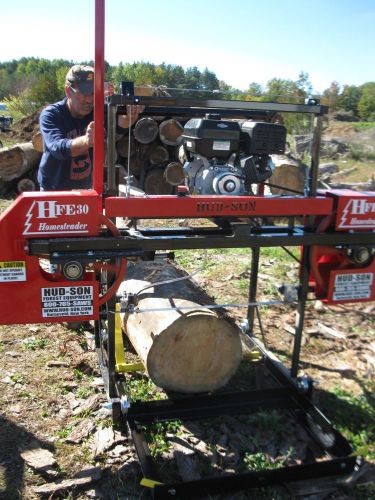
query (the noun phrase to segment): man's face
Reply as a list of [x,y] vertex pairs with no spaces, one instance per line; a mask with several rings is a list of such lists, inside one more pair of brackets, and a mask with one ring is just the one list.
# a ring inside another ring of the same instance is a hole
[[83,117],[89,114],[93,110],[94,102],[94,93],[88,95],[81,93],[78,88],[74,88],[74,87],[66,84],[65,90],[68,100],[68,106],[71,112],[74,117]]

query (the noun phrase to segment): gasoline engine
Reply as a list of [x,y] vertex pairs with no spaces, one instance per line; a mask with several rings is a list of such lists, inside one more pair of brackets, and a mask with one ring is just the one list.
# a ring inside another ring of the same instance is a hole
[[187,159],[184,168],[190,192],[197,194],[242,195],[253,194],[252,185],[260,183],[271,177],[274,167],[270,154],[284,154],[286,141],[286,129],[283,125],[254,121],[248,121],[241,123],[235,121],[221,120],[220,115],[212,114],[207,114],[205,118],[192,118],[185,125],[183,135],[183,142]]

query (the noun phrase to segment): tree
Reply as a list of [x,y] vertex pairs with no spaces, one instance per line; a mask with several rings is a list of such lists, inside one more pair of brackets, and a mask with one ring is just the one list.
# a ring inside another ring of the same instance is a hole
[[299,74],[298,79],[296,82],[296,86],[298,90],[298,92],[301,97],[305,97],[305,98],[311,95],[312,95],[313,90],[312,85],[309,79],[309,76],[307,72],[301,71]]
[[361,86],[361,96],[358,103],[358,113],[360,117],[364,120],[369,121],[375,121],[375,82],[369,82]]
[[322,100],[322,104],[328,105],[330,112],[334,111],[338,109],[339,102],[340,86],[338,82],[334,81],[333,81],[328,89],[324,90]]
[[214,72],[209,71],[207,66],[201,74],[199,80],[199,87],[203,89],[210,90],[214,90],[219,88],[219,81]]
[[262,96],[263,90],[262,86],[259,83],[253,82],[251,83],[250,83],[246,92],[246,96],[245,99],[248,100],[253,101],[260,100],[261,96]]
[[350,111],[357,116],[358,112],[358,105],[361,95],[361,89],[353,85],[345,85],[341,94],[339,98],[339,107],[346,111]]

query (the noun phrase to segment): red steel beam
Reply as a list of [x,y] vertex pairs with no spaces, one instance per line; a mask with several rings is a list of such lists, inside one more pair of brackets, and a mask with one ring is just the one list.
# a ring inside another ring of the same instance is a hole
[[327,197],[284,197],[242,196],[199,196],[156,196],[121,198],[110,197],[105,200],[105,212],[108,217],[151,218],[210,217],[230,216],[234,217],[281,216],[327,215],[333,212],[333,200]]
[[[104,75],[105,71],[104,60],[105,13],[104,4],[104,0],[96,0],[95,5],[95,60],[94,107],[94,121],[95,125],[94,134],[94,159],[93,182],[93,188],[99,195],[100,200],[103,194],[104,172]],[[100,202],[99,210],[102,210],[102,203]]]

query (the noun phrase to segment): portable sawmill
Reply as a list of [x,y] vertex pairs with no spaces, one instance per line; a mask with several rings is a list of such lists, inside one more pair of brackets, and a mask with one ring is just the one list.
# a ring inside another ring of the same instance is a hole
[[[324,477],[347,476],[360,465],[349,444],[311,402],[312,381],[298,374],[306,302],[311,294],[328,304],[374,301],[375,297],[375,194],[347,190],[321,191],[317,189],[321,123],[328,109],[313,99],[301,104],[175,97],[136,96],[130,84],[123,84],[121,93],[104,97],[104,0],[96,0],[95,61],[95,132],[93,189],[80,191],[26,192],[20,195],[0,217],[0,323],[5,324],[95,321],[95,340],[99,362],[114,422],[131,433],[143,474],[142,483],[155,498],[176,498],[244,489]],[[129,369],[124,361],[124,346],[121,332],[116,326],[119,313],[137,314],[137,297],[117,293],[126,276],[128,261],[148,260],[174,250],[211,249],[248,248],[252,251],[246,326],[242,327],[279,387],[226,394],[211,393],[134,403],[129,399],[124,373]],[[326,454],[326,460],[276,469],[206,478],[201,480],[169,484],[161,481],[142,429],[145,424],[178,419],[187,420],[251,413],[262,410],[288,409],[303,417],[306,428]],[[184,182],[173,195],[133,195],[129,185],[125,196],[120,196],[116,176],[116,118],[131,104],[145,105],[144,116],[184,117],[183,143],[186,157]],[[300,247],[298,286],[286,287],[282,301],[296,307],[296,324],[290,370],[283,366],[254,334],[254,327],[260,316],[257,288],[260,257],[262,247],[294,247]],[[311,164],[303,192],[284,195],[265,195],[264,186],[272,176],[271,154],[285,152],[286,128],[274,120],[278,113],[306,113],[313,117]],[[183,219],[211,220],[211,225],[138,228],[137,221],[144,219]],[[41,265],[41,259],[49,259],[58,269],[53,273]],[[133,226],[117,227],[116,218],[131,220]],[[25,304],[21,311],[13,305],[17,303]]]

